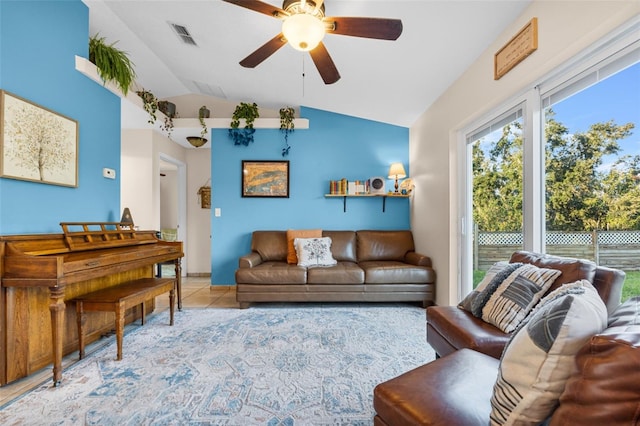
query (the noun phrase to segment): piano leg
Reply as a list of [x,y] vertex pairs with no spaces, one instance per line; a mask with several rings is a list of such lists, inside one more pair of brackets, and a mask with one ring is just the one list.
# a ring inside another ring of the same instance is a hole
[[177,258],[174,263],[175,263],[175,272],[176,282],[177,298],[177,302],[178,310],[181,311],[182,309],[182,302],[181,279],[181,258]]
[[49,287],[50,295],[50,305],[51,321],[53,352],[53,379],[54,387],[61,383],[62,376],[63,339],[65,306],[64,299],[64,286],[60,287]]

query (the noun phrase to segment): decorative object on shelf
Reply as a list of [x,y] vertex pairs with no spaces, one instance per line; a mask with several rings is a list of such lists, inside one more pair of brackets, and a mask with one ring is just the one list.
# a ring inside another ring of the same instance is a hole
[[199,121],[202,127],[201,134],[201,138],[204,138],[207,134],[208,130],[206,124],[205,119],[210,117],[210,111],[206,106],[202,106],[199,108],[198,115]]
[[282,150],[282,156],[285,157],[289,154],[290,146],[288,143],[288,139],[289,133],[293,132],[295,127],[294,119],[295,117],[295,110],[291,107],[284,107],[279,110],[280,120],[280,129],[284,134],[285,146]]
[[390,179],[395,179],[395,193],[399,193],[399,187],[398,180],[407,177],[406,173],[402,163],[392,163],[389,170],[388,177]]
[[110,81],[116,84],[125,96],[126,96],[135,79],[136,75],[133,64],[129,58],[127,53],[116,48],[114,44],[118,43],[107,44],[104,37],[99,37],[97,34],[89,38],[89,61],[96,65],[99,75],[105,83]]
[[[237,105],[232,116],[232,120],[230,124],[229,134],[230,138],[234,141],[234,145],[242,145],[247,146],[253,142],[253,135],[255,132],[253,125],[255,119],[259,117],[258,107],[256,103],[249,104],[249,103],[242,102],[238,105]],[[240,119],[245,119],[245,127],[242,129],[239,128],[240,124]]]
[[143,102],[143,106],[144,110],[148,113],[150,117],[147,123],[154,124],[157,118],[156,113],[158,110],[158,101],[154,94],[150,91],[142,89],[142,90],[136,92]]
[[401,184],[400,185],[400,190],[403,195],[410,195],[415,187],[411,178],[406,178],[408,179],[403,180]]
[[259,1],[248,1],[224,0],[224,1],[282,20],[281,32],[263,45],[240,62],[241,67],[254,68],[268,58],[288,42],[295,49],[304,52],[308,51],[325,84],[332,84],[340,79],[340,75],[322,40],[326,33],[384,40],[395,40],[401,35],[403,28],[402,21],[398,19],[359,17],[326,17],[324,1],[317,0],[284,0],[282,9]]
[[252,161],[242,160],[242,197],[266,197],[289,198],[289,161]]
[[371,194],[378,195],[385,194],[385,179],[382,177],[373,177],[369,179],[370,183],[369,192]]
[[164,100],[162,101],[158,101],[158,109],[165,115],[164,122],[161,126],[162,130],[167,132],[167,136],[170,137],[174,127],[173,118],[176,118],[178,115],[176,109],[176,105],[169,101]]
[[198,199],[199,203],[203,209],[211,209],[211,188],[212,187],[208,186],[210,179],[208,179],[206,183],[198,189],[197,193],[199,197]]
[[206,144],[208,140],[207,139],[200,136],[187,136],[186,138],[189,143],[193,146],[197,148],[202,146]]
[[0,90],[1,119],[0,126],[0,176],[14,179],[72,187],[77,187],[78,161],[78,122],[55,112],[5,91]]
[[120,224],[124,226],[128,226],[129,229],[134,229],[134,222],[132,216],[128,207],[125,207],[120,221]]

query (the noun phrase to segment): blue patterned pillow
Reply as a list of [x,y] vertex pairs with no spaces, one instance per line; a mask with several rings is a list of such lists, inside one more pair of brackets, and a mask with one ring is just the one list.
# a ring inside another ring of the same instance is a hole
[[471,313],[478,318],[482,318],[482,311],[485,305],[504,280],[508,278],[514,271],[523,266],[523,263],[509,263],[495,275],[488,284],[478,295],[473,301],[471,305]]
[[298,261],[297,266],[312,267],[333,266],[337,264],[337,262],[333,257],[331,251],[331,238],[327,237],[323,237],[321,238],[294,238],[294,244]]

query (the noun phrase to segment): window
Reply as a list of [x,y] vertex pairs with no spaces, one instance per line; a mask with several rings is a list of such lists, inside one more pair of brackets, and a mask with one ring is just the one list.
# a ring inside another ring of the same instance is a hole
[[521,248],[565,256],[591,258],[599,264],[626,270],[627,279],[623,293],[623,299],[640,292],[640,195],[640,19],[636,19],[570,64],[563,70],[522,95],[522,104],[502,114],[489,115],[483,125],[469,126],[460,142],[466,144],[466,157],[462,166],[466,173],[461,196],[461,248],[459,297],[465,296],[482,277],[487,268],[497,260],[506,260],[513,251]]

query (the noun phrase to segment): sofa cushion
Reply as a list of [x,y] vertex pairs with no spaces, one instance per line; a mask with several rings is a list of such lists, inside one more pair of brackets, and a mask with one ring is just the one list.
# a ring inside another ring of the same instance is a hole
[[287,254],[286,259],[289,264],[298,264],[298,259],[294,243],[295,238],[313,238],[322,237],[322,230],[318,229],[308,230],[294,230],[290,229],[286,231],[287,247]]
[[490,421],[492,425],[517,424],[538,424],[546,419],[556,407],[560,396],[570,375],[576,370],[575,356],[578,351],[591,336],[602,331],[607,323],[607,312],[604,303],[593,286],[586,279],[575,283],[565,285],[547,296],[534,309],[509,341],[501,358],[498,377],[491,400],[492,409]]
[[478,284],[458,305],[461,308],[471,313],[473,303],[489,284],[493,279],[497,273],[501,271],[510,264],[505,261],[499,261],[492,265],[486,272],[482,280]]
[[431,283],[435,281],[433,269],[425,267],[413,265],[398,261],[366,261],[359,262],[359,266],[364,270],[366,284],[393,284],[398,283],[403,284],[420,283]]
[[583,279],[593,283],[595,278],[596,266],[594,262],[588,260],[563,257],[524,251],[515,251],[510,258],[511,263],[517,262],[533,264],[542,268],[556,269],[561,271],[561,275],[556,280],[548,291],[553,291],[563,284],[576,282]]
[[258,253],[263,261],[286,261],[287,255],[287,248],[286,231],[254,231],[252,234],[251,247],[251,251]]
[[403,261],[407,253],[415,250],[413,238],[411,231],[407,230],[397,231],[385,231],[363,230],[357,232],[357,262],[368,261],[386,260]]
[[338,262],[337,265],[326,268],[310,268],[307,272],[307,280],[308,284],[334,284],[338,285],[343,284],[364,284],[364,272],[356,263],[350,262]]
[[339,262],[357,262],[356,251],[356,231],[329,231],[323,230],[322,235],[324,237],[328,237],[332,239],[331,250],[334,258]]
[[315,267],[332,266],[338,263],[332,256],[331,249],[331,239],[327,237],[323,237],[321,238],[294,238],[294,244],[298,261],[298,266],[302,266],[311,268]]
[[598,425],[619,426],[640,424],[640,295],[621,304],[610,316],[608,327],[600,334],[594,336],[581,348],[576,357],[577,371],[568,380],[564,391],[560,398],[560,403],[551,420],[551,426],[559,426],[571,423],[583,426],[594,426]]
[[529,264],[524,264],[508,276],[500,285],[484,306],[482,312],[482,319],[496,326],[506,333],[511,333],[534,307],[561,273],[559,270],[542,268]]
[[273,262],[274,261],[264,262],[257,266],[249,268],[238,268],[235,273],[235,277],[236,283],[251,284],[305,284],[307,281],[307,268],[294,265],[290,265],[284,261]]

